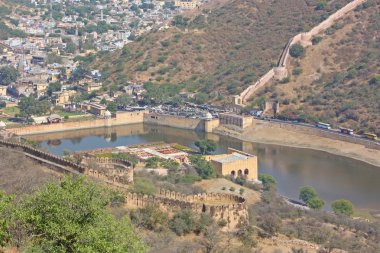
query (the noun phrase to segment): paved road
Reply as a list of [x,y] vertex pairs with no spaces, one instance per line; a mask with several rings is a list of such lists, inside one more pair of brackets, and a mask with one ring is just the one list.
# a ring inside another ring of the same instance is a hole
[[287,121],[276,119],[269,119],[255,118],[258,120],[266,121],[270,121],[280,123],[292,125],[297,125],[311,128],[337,135],[338,136],[342,136],[355,139],[359,139],[370,143],[374,143],[378,145],[380,145],[380,141],[378,140],[374,140],[368,139],[363,136],[356,134],[350,135],[341,133],[339,129],[326,129],[318,128],[314,125],[305,123],[297,122]]

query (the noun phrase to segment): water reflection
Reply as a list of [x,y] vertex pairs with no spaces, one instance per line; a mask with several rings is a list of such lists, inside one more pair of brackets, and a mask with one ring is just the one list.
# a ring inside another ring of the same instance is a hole
[[195,148],[194,141],[205,138],[212,139],[219,143],[217,153],[224,152],[230,147],[257,155],[259,159],[259,173],[271,174],[277,179],[279,192],[291,198],[297,198],[300,187],[307,185],[314,186],[322,198],[329,202],[336,199],[343,198],[352,200],[357,207],[380,210],[380,185],[377,181],[380,177],[380,168],[355,160],[319,151],[245,142],[231,138],[205,133],[165,127],[137,124],[135,125],[121,126],[110,128],[101,128],[31,136],[27,138],[41,142],[42,147],[57,155],[62,155],[65,149],[73,151],[107,147],[162,141],[170,143],[177,143]]

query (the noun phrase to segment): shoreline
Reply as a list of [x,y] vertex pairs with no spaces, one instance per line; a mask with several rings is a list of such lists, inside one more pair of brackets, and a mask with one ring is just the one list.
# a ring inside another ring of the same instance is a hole
[[[338,140],[333,138],[323,137],[318,136],[311,133],[304,133],[295,129],[293,131],[275,125],[263,124],[255,124],[241,132],[227,127],[219,127],[209,134],[213,134],[220,135],[248,142],[290,147],[296,148],[309,149],[324,152],[357,160],[376,167],[380,167],[380,150],[367,148],[363,145],[342,140]],[[47,131],[41,131],[20,135],[18,136],[27,138],[34,135],[61,133],[70,131],[100,129],[106,126],[90,126],[88,127],[82,127],[74,129],[68,129],[59,131],[55,131],[51,129],[44,129]],[[125,126],[134,125],[137,123],[132,123],[128,124],[117,124],[117,126]],[[191,131],[196,131],[196,129],[192,130],[179,127],[171,127]],[[146,123],[144,123],[150,125],[152,124]]]
[[[285,129],[273,127],[254,126],[240,133],[230,129],[217,130],[215,133],[220,135],[237,139],[241,141],[264,144],[297,148],[314,150],[328,153],[334,155],[345,157],[359,161],[380,168],[380,151],[375,149],[366,148],[364,145],[347,142],[330,138],[322,137],[315,135],[302,133],[294,131],[290,131]],[[288,137],[293,137],[293,141],[288,141],[284,138],[280,137],[285,134]],[[322,146],[314,143],[319,142],[324,142],[325,140],[326,145]],[[338,148],[344,145],[346,149]],[[277,133],[270,131],[275,129]],[[360,152],[355,152],[356,149]],[[281,136],[275,136],[279,134]]]

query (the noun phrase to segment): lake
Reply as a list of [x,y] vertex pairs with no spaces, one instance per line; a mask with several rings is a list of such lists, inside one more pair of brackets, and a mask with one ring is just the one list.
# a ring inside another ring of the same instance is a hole
[[360,161],[315,150],[246,142],[228,137],[205,133],[167,127],[153,126],[144,124],[136,124],[109,128],[99,128],[29,136],[26,138],[40,142],[42,148],[57,155],[62,155],[65,149],[72,151],[87,150],[104,147],[112,147],[162,141],[169,143],[176,143],[195,148],[194,141],[205,138],[214,140],[219,144],[216,153],[225,152],[229,146],[258,156],[259,166],[259,173],[264,173],[272,175],[276,178],[279,192],[283,195],[294,199],[298,199],[299,188],[305,186],[311,186],[315,188],[322,199],[329,204],[333,200],[342,198],[351,200],[357,208],[372,210],[380,210],[380,168]]

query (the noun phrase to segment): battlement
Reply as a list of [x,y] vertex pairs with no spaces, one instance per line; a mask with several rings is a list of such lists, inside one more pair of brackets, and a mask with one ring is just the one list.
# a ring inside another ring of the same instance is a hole
[[213,217],[215,220],[223,219],[227,220],[230,228],[235,228],[241,219],[248,220],[248,211],[244,197],[226,193],[207,193],[188,195],[163,189],[160,189],[158,194],[154,196],[152,195],[147,195],[132,193],[127,193],[127,205],[133,207],[142,208],[150,204],[156,204],[166,211],[175,211],[187,209],[199,214],[206,213]]

